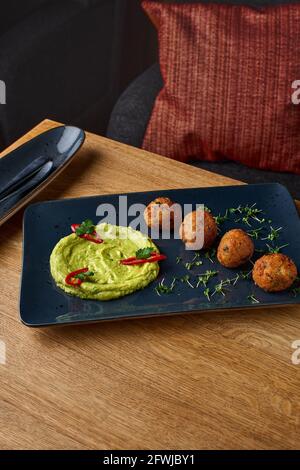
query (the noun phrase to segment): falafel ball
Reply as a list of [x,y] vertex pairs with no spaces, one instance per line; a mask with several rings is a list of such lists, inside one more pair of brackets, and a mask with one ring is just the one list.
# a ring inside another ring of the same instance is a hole
[[283,291],[291,287],[297,278],[297,268],[294,262],[287,256],[280,253],[272,254],[265,255],[256,261],[252,273],[255,284],[267,292],[278,292]]
[[227,268],[236,268],[243,265],[249,261],[252,257],[254,253],[254,244],[252,240],[248,234],[244,231],[240,229],[233,229],[226,233],[221,240],[218,248],[217,255],[218,260],[221,264]]
[[144,218],[146,223],[148,227],[156,229],[167,228],[174,229],[174,222],[176,214],[176,206],[170,198],[166,197],[158,197],[149,204],[146,208],[144,212]]
[[206,210],[199,209],[186,215],[180,227],[179,235],[182,240],[185,244],[187,249],[199,250],[200,249],[208,249],[212,246],[215,241],[217,237],[218,231],[217,225],[215,220],[211,213]]

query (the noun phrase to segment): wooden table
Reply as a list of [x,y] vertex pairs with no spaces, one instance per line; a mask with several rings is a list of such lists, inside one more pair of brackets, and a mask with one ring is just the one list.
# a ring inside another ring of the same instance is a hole
[[[19,322],[18,299],[21,265],[22,237],[22,212],[15,216],[0,229],[1,280],[0,285],[0,339],[6,343],[7,357],[6,365],[0,365],[0,449],[113,449],[209,449],[300,448],[300,366],[291,364],[292,342],[300,338],[300,307],[180,316],[31,331]],[[86,143],[72,164],[37,199],[41,200],[135,191],[234,184],[238,182],[89,134]],[[57,124],[46,120],[12,147]]]

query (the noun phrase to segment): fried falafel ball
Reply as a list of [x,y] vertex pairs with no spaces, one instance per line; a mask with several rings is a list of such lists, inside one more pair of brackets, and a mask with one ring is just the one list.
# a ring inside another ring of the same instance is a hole
[[182,240],[185,244],[187,249],[199,250],[200,249],[209,249],[214,243],[217,237],[218,231],[217,225],[215,220],[211,213],[206,210],[199,209],[186,215],[180,227],[179,235]]
[[297,268],[294,262],[287,256],[278,252],[277,254],[271,254],[265,255],[256,261],[252,273],[255,284],[267,292],[278,292],[283,291],[291,287],[297,278]]
[[233,229],[226,233],[221,240],[218,248],[217,255],[218,260],[221,264],[227,268],[236,268],[243,265],[249,261],[252,257],[255,249],[253,241],[247,233],[240,229]]
[[158,197],[147,206],[144,212],[144,218],[147,225],[150,228],[159,229],[166,228],[174,229],[174,221],[176,217],[176,211],[177,207],[171,199],[167,197]]

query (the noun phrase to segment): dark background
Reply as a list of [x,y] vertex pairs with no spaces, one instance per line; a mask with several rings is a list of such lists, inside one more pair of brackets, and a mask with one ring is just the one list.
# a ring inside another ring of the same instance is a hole
[[[62,122],[75,125],[99,134],[105,135],[112,110],[119,97],[132,81],[158,60],[158,53],[156,32],[140,6],[141,0],[6,0],[1,2],[0,19],[0,80],[5,81],[7,89],[7,105],[0,105],[0,150],[7,146],[43,119],[48,118]],[[294,0],[215,0],[215,3],[249,4],[255,7],[298,1]],[[148,75],[154,95],[149,98],[150,108],[156,93],[161,86],[159,73]],[[167,2],[187,3],[187,0],[160,0]],[[201,2],[209,3],[213,0],[188,0],[193,3]],[[130,137],[130,143],[135,145],[135,137]],[[145,93],[142,100],[148,100]],[[146,123],[141,126],[143,132]]]
[[48,118],[75,125],[100,134],[105,134],[111,110],[121,93],[131,81],[150,65],[157,60],[157,44],[155,31],[140,6],[140,0],[9,0],[1,3],[0,20],[0,80],[5,81],[7,89],[7,105],[0,105],[0,148],[5,147],[43,119]]

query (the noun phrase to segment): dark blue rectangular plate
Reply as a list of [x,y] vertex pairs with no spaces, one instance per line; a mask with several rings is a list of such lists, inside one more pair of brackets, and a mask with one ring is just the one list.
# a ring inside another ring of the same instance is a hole
[[[107,302],[84,300],[67,295],[55,286],[49,271],[49,258],[54,247],[59,240],[70,233],[70,224],[90,218],[97,224],[96,209],[101,203],[111,203],[118,210],[119,195],[109,195],[74,199],[53,201],[31,205],[25,212],[24,225],[23,267],[20,303],[21,320],[26,326],[35,327],[92,322],[131,318],[228,309],[238,309],[259,307],[291,305],[300,303],[300,297],[289,291],[273,294],[266,293],[254,285],[251,279],[241,279],[235,286],[228,289],[225,296],[218,294],[209,302],[203,294],[203,288],[194,289],[179,281],[173,293],[158,296],[154,289],[164,277],[166,284],[170,284],[174,276],[181,277],[188,274],[193,285],[195,285],[196,274],[201,274],[208,269],[219,271],[219,275],[210,282],[211,290],[221,279],[234,278],[241,270],[229,270],[220,266],[214,258],[213,263],[203,255],[203,266],[197,267],[188,272],[184,264],[192,260],[194,252],[185,251],[183,243],[179,240],[154,240],[160,250],[168,256],[168,260],[162,263],[160,277],[145,289],[129,296]],[[282,245],[289,244],[282,251],[293,259],[299,270],[300,264],[300,224],[298,212],[291,196],[285,187],[275,183],[270,184],[174,190],[128,194],[128,204],[141,203],[147,204],[158,196],[167,196],[177,203],[204,204],[210,208],[214,215],[225,212],[227,208],[255,204],[262,210],[267,221],[271,220],[274,228],[283,227],[278,243]],[[250,228],[231,219],[222,225],[221,233],[235,227]],[[254,241],[258,250],[265,249],[266,241]],[[183,262],[176,263],[177,257],[181,257]],[[253,228],[258,227],[259,223],[253,223]],[[252,270],[250,265],[243,270]],[[260,302],[253,304],[253,298]],[[262,254],[256,253],[257,258]]]

